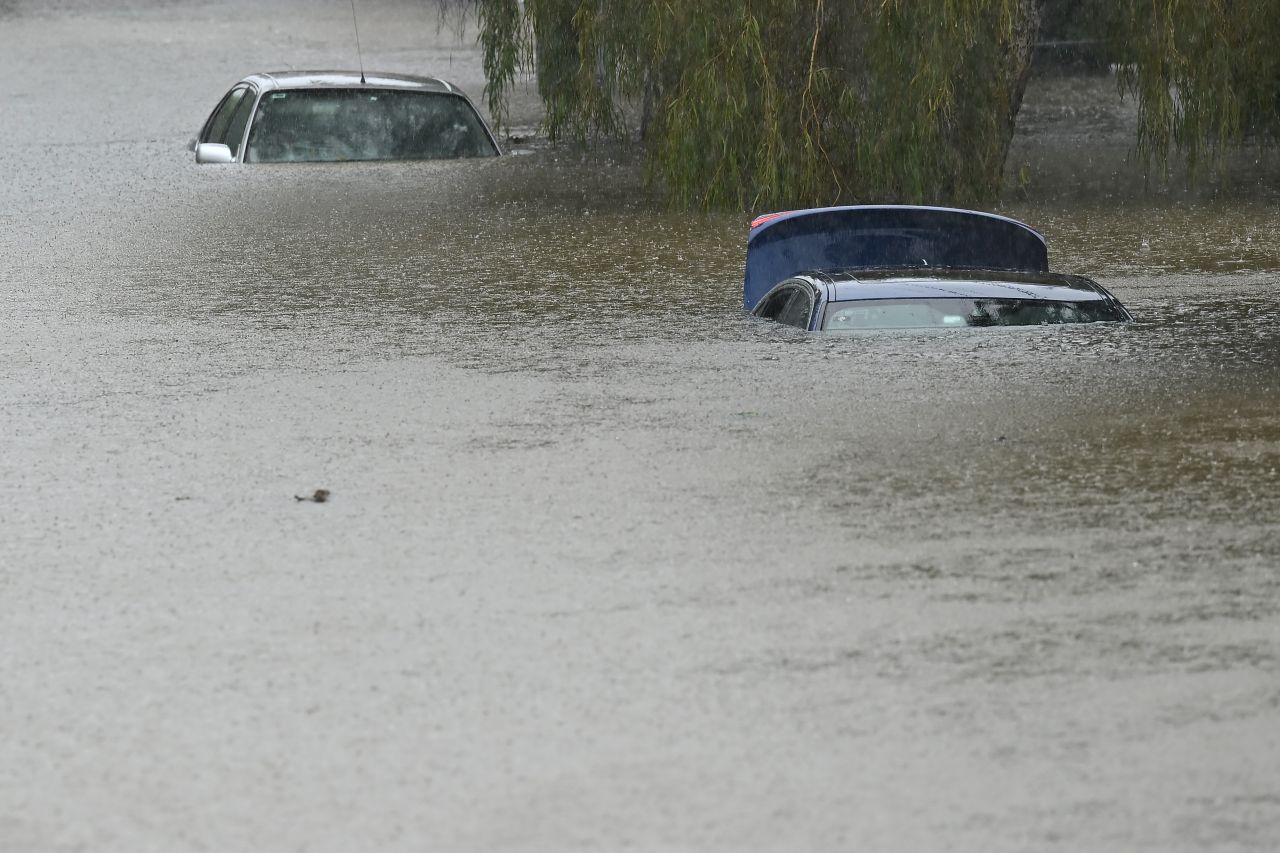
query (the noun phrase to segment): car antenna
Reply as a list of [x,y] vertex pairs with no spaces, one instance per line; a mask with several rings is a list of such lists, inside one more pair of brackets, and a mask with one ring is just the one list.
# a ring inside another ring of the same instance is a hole
[[360,84],[366,84],[366,80],[363,68],[363,63],[358,30],[358,19],[356,9],[355,0],[351,0],[351,5],[353,16],[353,21],[357,50],[360,72]]

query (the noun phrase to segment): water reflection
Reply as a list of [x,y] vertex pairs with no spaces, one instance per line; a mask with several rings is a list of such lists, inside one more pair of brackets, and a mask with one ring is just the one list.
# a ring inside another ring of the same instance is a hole
[[[553,311],[570,320],[584,310],[624,310],[635,315],[718,312],[736,299],[746,227],[739,216],[702,216],[665,212],[650,205],[636,165],[597,166],[552,153],[485,164],[255,168],[203,182],[206,199],[197,234],[192,234],[180,217],[154,225],[157,239],[183,241],[187,253],[205,262],[201,276],[224,284],[247,312],[293,311],[303,306],[361,304],[377,310],[381,300],[430,313],[464,299],[474,310],[493,305],[492,322],[522,316],[533,323]],[[1096,277],[1141,305],[1151,290],[1175,294],[1173,301],[1246,296],[1258,285],[1254,273],[1280,271],[1280,234],[1266,204],[1243,204],[1220,207],[1118,208],[1011,206],[1001,211],[1027,220],[1049,235],[1053,267]],[[1208,280],[1190,275],[1194,271],[1214,274]],[[1263,323],[1256,303],[1252,323]],[[271,287],[272,281],[289,281],[290,287]],[[1148,306],[1160,312],[1169,300]]]

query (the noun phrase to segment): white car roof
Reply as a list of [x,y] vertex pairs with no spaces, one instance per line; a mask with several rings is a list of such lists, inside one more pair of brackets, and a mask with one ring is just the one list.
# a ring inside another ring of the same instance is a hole
[[459,90],[446,81],[437,78],[378,72],[365,72],[362,79],[360,71],[336,71],[332,70],[304,71],[293,70],[251,74],[239,82],[254,84],[261,92],[282,89],[331,88],[355,88],[366,86],[388,89],[397,89],[462,94]]

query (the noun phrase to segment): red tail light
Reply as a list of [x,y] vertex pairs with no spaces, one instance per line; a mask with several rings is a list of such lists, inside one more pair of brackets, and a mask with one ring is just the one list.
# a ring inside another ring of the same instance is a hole
[[771,213],[761,215],[752,220],[750,227],[753,229],[772,220],[792,212],[793,211],[782,211],[780,212]]

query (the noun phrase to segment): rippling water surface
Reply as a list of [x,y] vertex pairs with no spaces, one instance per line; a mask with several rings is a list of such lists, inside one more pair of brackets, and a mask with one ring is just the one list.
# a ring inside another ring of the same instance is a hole
[[[646,849],[1271,850],[1280,834],[1280,573],[1280,249],[1275,166],[1263,163],[1209,189],[1148,192],[1126,157],[1131,115],[1106,80],[1039,80],[1010,165],[1021,173],[1001,210],[1047,233],[1053,267],[1098,278],[1134,310],[1134,325],[811,336],[752,322],[739,312],[746,216],[671,212],[649,201],[633,152],[554,149],[489,162],[196,168],[183,145],[224,90],[246,71],[350,64],[346,4],[33,4],[0,0],[0,259],[0,650],[0,849]],[[367,67],[447,75],[480,97],[478,56],[419,5],[362,3]],[[323,486],[333,497],[322,506],[293,499]],[[531,98],[520,96],[516,120],[535,122]]]

